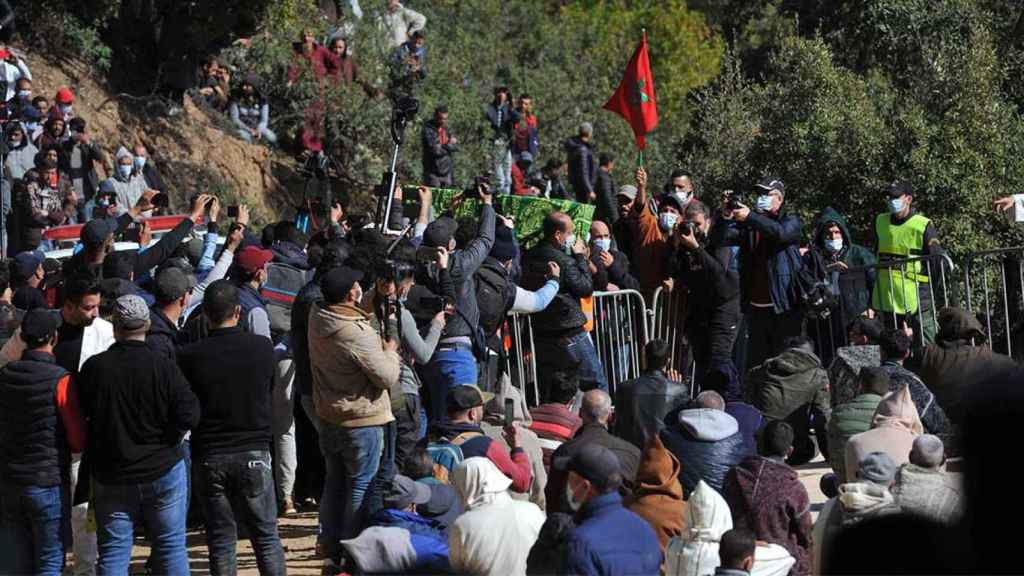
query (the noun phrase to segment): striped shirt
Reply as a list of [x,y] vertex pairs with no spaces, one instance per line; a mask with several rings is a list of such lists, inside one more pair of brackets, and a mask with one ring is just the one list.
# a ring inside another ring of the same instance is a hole
[[545,470],[550,470],[551,455],[564,442],[574,437],[576,433],[582,424],[580,417],[571,411],[563,404],[547,403],[530,410],[532,421],[530,428],[538,437],[542,450]]

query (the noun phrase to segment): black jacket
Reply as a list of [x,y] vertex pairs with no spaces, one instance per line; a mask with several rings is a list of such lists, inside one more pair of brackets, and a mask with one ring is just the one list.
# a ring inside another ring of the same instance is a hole
[[605,447],[614,453],[619,459],[624,483],[622,492],[631,494],[641,457],[641,451],[629,442],[611,434],[602,424],[591,423],[581,426],[574,437],[557,448],[552,455],[552,464],[545,489],[545,496],[548,515],[556,512],[573,513],[566,501],[565,490],[569,472],[563,467],[558,465],[559,462],[567,462],[586,445],[592,443]]
[[588,297],[593,293],[593,282],[586,257],[581,255],[570,256],[547,240],[543,240],[529,251],[524,276],[524,287],[533,290],[539,289],[543,285],[548,262],[554,261],[560,266],[561,274],[559,292],[546,309],[533,315],[533,324],[535,333],[553,335],[569,335],[582,329],[587,321],[580,304],[580,299]]
[[178,340],[178,327],[158,308],[154,306],[150,308],[150,317],[151,325],[149,331],[146,336],[146,344],[156,353],[173,362],[176,361],[176,348]]
[[[430,174],[439,177],[450,177],[453,172],[453,163],[452,154],[458,151],[457,145],[449,143],[445,144],[440,144],[439,127],[433,119],[424,123],[422,130],[422,160],[424,175]],[[450,127],[447,134],[451,137]]]
[[613,264],[606,268],[599,258],[597,251],[592,250],[591,261],[597,270],[592,276],[594,291],[606,291],[609,283],[613,284],[624,290],[633,289],[640,290],[640,283],[630,272],[631,265],[627,256],[622,252],[613,248],[609,252],[613,258]]
[[192,435],[192,443],[197,454],[228,453],[269,450],[272,436],[271,425],[271,394],[276,366],[273,346],[267,338],[246,332],[237,326],[223,329],[211,329],[207,338],[184,347],[178,352],[178,362],[198,399],[201,410],[201,418]]
[[586,203],[590,201],[590,194],[595,192],[595,185],[597,177],[597,167],[590,144],[576,136],[567,140],[564,145],[567,155],[569,181],[577,201]]
[[723,244],[740,246],[740,269],[741,303],[745,310],[749,306],[754,279],[752,262],[757,257],[759,242],[766,242],[765,250],[768,258],[769,288],[776,313],[781,314],[800,306],[796,276],[803,267],[799,247],[802,236],[801,222],[798,216],[789,213],[783,208],[776,218],[752,211],[746,221],[734,227],[727,228],[723,233]]
[[725,306],[735,306],[738,313],[740,293],[740,279],[733,263],[733,248],[717,243],[712,231],[712,238],[708,244],[690,252],[681,249],[671,253],[669,263],[669,273],[688,289],[689,295],[688,302],[689,314],[693,316],[708,317],[715,310]]
[[308,321],[310,312],[318,303],[325,301],[318,279],[308,283],[298,294],[292,306],[291,315],[291,345],[295,368],[295,380],[301,395],[313,397],[313,379],[309,354],[308,335]]
[[597,197],[595,203],[596,207],[593,219],[603,221],[610,227],[618,220],[619,216],[618,206],[616,198],[616,185],[612,174],[604,170],[599,167],[596,171],[596,181],[595,192]]
[[[661,433],[661,438],[666,448],[673,453],[682,465],[679,475],[687,499],[701,480],[720,493],[729,470],[747,456],[744,440],[737,420],[723,411],[706,409],[692,410],[678,409],[668,413],[665,419],[665,426]],[[681,412],[689,415],[685,425],[680,417]],[[701,411],[705,416],[695,415]]]
[[92,357],[86,362],[80,374],[79,387],[84,415],[88,423],[87,450],[94,477],[103,484],[132,484],[152,482],[165,474],[182,459],[181,441],[185,433],[199,423],[199,403],[176,364],[154,353],[143,341],[122,341],[114,344],[107,351]]
[[144,177],[148,188],[162,192],[165,192],[164,184],[158,169],[153,164],[151,161],[153,159],[148,159],[147,162],[142,171]]
[[27,351],[20,360],[10,363],[0,371],[0,474],[5,481],[23,485],[46,487],[59,486],[68,463],[69,452],[61,419],[56,404],[57,384],[68,372],[56,365],[53,355],[35,351]]

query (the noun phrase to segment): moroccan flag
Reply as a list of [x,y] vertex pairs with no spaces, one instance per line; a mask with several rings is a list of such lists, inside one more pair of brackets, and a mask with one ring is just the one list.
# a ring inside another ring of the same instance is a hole
[[655,89],[649,61],[646,34],[644,34],[626,69],[622,80],[617,90],[602,108],[621,115],[633,129],[638,147],[641,150],[645,148],[645,135],[650,132],[657,126],[658,120],[655,95]]

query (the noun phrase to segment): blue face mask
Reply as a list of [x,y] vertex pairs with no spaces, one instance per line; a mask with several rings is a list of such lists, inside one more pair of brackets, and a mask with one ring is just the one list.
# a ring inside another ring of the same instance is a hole
[[59,105],[59,109],[60,111],[63,115],[67,115],[71,113],[72,111],[72,106],[70,105]]
[[30,100],[32,96],[32,91],[28,90],[20,90],[22,91],[18,91],[17,95],[23,100]]
[[137,169],[142,170],[145,165],[147,160],[146,157],[139,156],[135,156],[133,161],[134,165]]
[[599,249],[603,251],[609,251],[611,244],[611,238],[599,238],[594,240],[594,246]]
[[837,239],[830,239],[825,241],[825,245],[828,250],[833,253],[838,253],[843,249],[844,243],[842,237]]
[[133,168],[131,165],[119,165],[118,168],[119,174],[123,177],[121,178],[127,179],[131,176]]
[[904,207],[904,201],[902,197],[897,198],[893,198],[889,200],[889,208],[891,213],[897,214],[903,211]]
[[565,239],[563,243],[563,247],[566,252],[570,252],[576,241],[576,238],[574,234],[569,234]]
[[678,214],[670,212],[664,212],[659,215],[659,227],[664,232],[671,232],[674,228],[679,218]]
[[763,212],[768,212],[772,209],[773,200],[772,196],[768,195],[762,195],[757,198],[756,206],[758,211]]
[[34,132],[35,132],[38,127],[38,123],[32,122],[27,122],[24,124],[26,131],[30,134]]

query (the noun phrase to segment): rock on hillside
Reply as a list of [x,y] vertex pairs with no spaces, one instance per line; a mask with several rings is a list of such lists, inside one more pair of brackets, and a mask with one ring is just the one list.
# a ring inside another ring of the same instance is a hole
[[188,99],[172,116],[168,114],[167,101],[157,98],[140,98],[123,94],[113,94],[92,74],[88,67],[77,61],[52,61],[22,49],[34,78],[33,93],[51,98],[61,86],[69,86],[77,96],[74,105],[76,113],[87,121],[87,128],[112,159],[119,145],[130,147],[138,142],[143,143],[158,166],[174,205],[181,210],[192,194],[202,191],[216,193],[226,205],[242,200],[253,209],[253,217],[256,222],[269,222],[290,211],[289,190],[301,190],[302,179],[295,171],[295,160],[280,152],[272,152],[265,146],[248,144],[223,132],[227,119],[200,109]]

